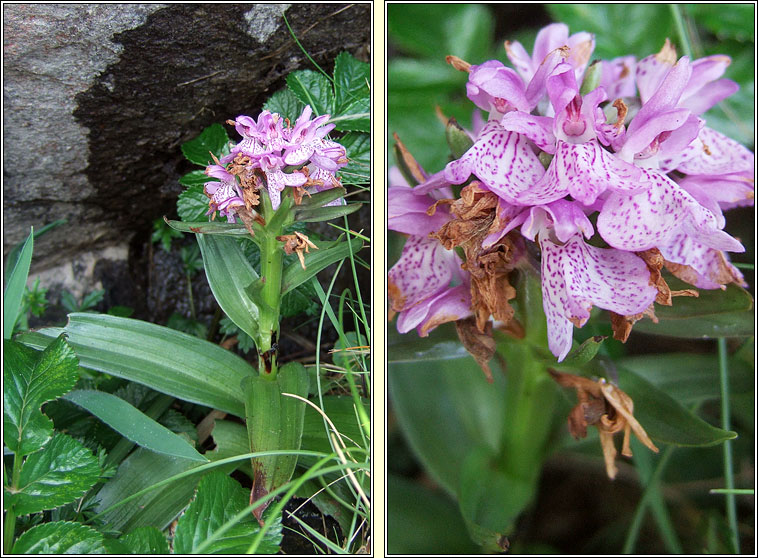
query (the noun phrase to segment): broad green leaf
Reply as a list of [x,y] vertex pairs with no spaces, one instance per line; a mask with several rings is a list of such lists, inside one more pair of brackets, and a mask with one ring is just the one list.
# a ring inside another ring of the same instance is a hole
[[[261,376],[247,378],[244,385],[246,397],[246,424],[251,451],[286,450],[299,450],[301,444],[305,403],[295,398],[282,395],[286,393],[307,397],[310,379],[301,363],[289,362],[280,368],[275,379]],[[287,455],[261,456],[252,460],[254,473],[252,498],[257,499],[290,480],[297,461],[297,455]],[[263,509],[257,508],[255,513],[258,518]]]
[[[196,548],[228,521],[250,504],[250,494],[238,482],[221,472],[215,471],[205,476],[199,483],[196,496],[179,520],[176,529],[174,539],[174,553],[179,554],[196,554]],[[237,555],[244,554],[261,528],[251,514],[246,516],[203,551],[207,554],[226,554]],[[278,552],[282,537],[282,523],[278,519],[266,533],[258,549],[259,554],[274,554]]]
[[34,526],[20,536],[13,546],[12,554],[39,554],[52,555],[69,554],[74,555],[105,554],[104,538],[102,534],[90,527],[75,522],[59,521]]
[[[162,531],[177,517],[190,501],[201,473],[190,475],[153,490],[102,515],[102,521],[112,529],[122,532],[130,532],[139,527],[152,526]],[[99,514],[137,492],[175,475],[196,467],[201,464],[186,459],[176,458],[138,448],[121,463],[114,477],[103,486],[98,493],[96,510]]]
[[490,449],[480,447],[466,455],[462,466],[459,495],[459,504],[461,513],[474,541],[486,548],[495,548],[500,538],[512,529],[516,519],[536,495],[539,468],[532,471],[530,477],[524,478],[502,469]]
[[233,322],[253,339],[257,338],[258,332],[259,308],[249,294],[248,290],[259,277],[257,273],[245,256],[238,243],[231,239],[219,236],[205,235],[196,235],[202,254],[207,278],[212,291],[220,307]]
[[[184,400],[229,412],[238,416],[244,416],[243,400],[238,387],[242,377],[255,373],[253,368],[241,358],[219,346],[171,329],[137,320],[112,316],[83,313],[69,315],[69,323],[65,329],[69,342],[79,357],[81,366],[137,382],[156,390]],[[26,345],[39,348],[45,347],[60,331],[55,328],[47,328],[33,334],[26,334],[20,340]]]
[[264,104],[264,109],[273,113],[277,113],[294,123],[304,109],[304,104],[297,98],[293,92],[284,87],[272,95]]
[[182,144],[181,149],[186,158],[193,163],[200,165],[204,167],[213,163],[211,153],[219,157],[223,148],[229,140],[226,130],[221,124],[215,123],[204,129],[202,133],[196,138]]
[[306,269],[303,269],[299,262],[294,262],[284,269],[282,283],[282,293],[285,294],[308,280],[320,271],[333,263],[348,257],[351,252],[355,255],[362,247],[362,241],[352,238],[349,245],[346,241],[337,241],[333,243],[323,242],[313,242],[319,247],[318,251],[311,249],[310,253],[305,254],[305,261]]
[[335,129],[342,131],[351,131],[370,132],[371,126],[370,99],[360,99],[345,109],[346,113],[330,118],[329,122],[335,124]]
[[[699,290],[699,297],[677,297],[673,299],[673,305],[669,307],[656,305],[655,312],[659,320],[657,324],[645,319],[635,324],[634,330],[646,333],[692,338],[704,338],[750,336],[754,335],[754,316],[752,296],[743,288],[731,284],[724,290]],[[687,285],[680,281],[666,278],[672,289],[687,288]]]
[[162,532],[154,527],[145,526],[133,530],[119,539],[131,552],[131,554],[156,554],[169,555],[168,541]]
[[[719,364],[717,354],[678,353],[637,355],[620,359],[617,364],[637,374],[684,405],[711,399],[721,398],[719,379]],[[743,393],[753,389],[754,374],[752,365],[733,358],[729,360],[729,382],[732,393]]]
[[371,172],[370,165],[370,150],[371,146],[370,135],[357,132],[348,132],[338,141],[346,148],[346,152],[349,163],[344,167],[338,171],[343,183],[348,184],[369,184]]
[[[204,193],[202,184],[193,184],[180,194],[177,203],[177,212],[181,220],[187,222],[208,222],[207,212],[209,207],[208,203],[209,199]],[[173,221],[168,223],[174,228],[176,227],[172,225]]]
[[387,478],[387,553],[392,554],[403,554],[434,555],[444,548],[448,554],[473,555],[480,553],[480,548],[472,542],[456,504],[444,494],[403,477],[391,474]]
[[25,242],[8,278],[4,293],[3,307],[4,319],[4,339],[10,339],[12,335],[15,324],[18,318],[27,278],[29,272],[33,249],[34,232],[32,227],[30,234]]
[[370,80],[370,65],[358,60],[347,52],[341,52],[335,60],[334,74],[335,88],[335,115],[340,115],[348,113],[347,108],[362,100],[368,105],[370,94],[369,84]]
[[682,446],[708,446],[717,444],[736,437],[736,433],[720,429],[710,425],[685,408],[667,393],[658,389],[635,373],[619,367],[619,387],[631,397],[634,402],[634,416],[654,441]]
[[87,410],[126,438],[144,448],[155,452],[196,461],[207,462],[207,459],[200,454],[184,439],[152,419],[122,399],[106,392],[91,390],[76,390],[67,394],[64,398]]
[[301,70],[289,74],[286,79],[287,84],[294,95],[302,102],[307,105],[310,105],[314,113],[314,117],[326,114],[332,115],[334,112],[334,94],[331,82],[322,74],[318,72],[310,70]]
[[15,512],[20,515],[38,512],[55,508],[73,501],[80,497],[96,483],[101,471],[97,459],[92,452],[75,439],[63,434],[58,433],[40,450],[28,456],[22,466],[14,502]]
[[186,187],[199,186],[202,188],[206,182],[210,182],[216,180],[216,179],[207,176],[203,170],[193,170],[179,178],[179,182]]
[[432,477],[449,493],[454,495],[458,493],[464,457],[476,447],[483,446],[494,450],[499,447],[504,425],[505,408],[503,394],[505,390],[505,377],[497,368],[497,360],[492,361],[494,384],[488,383],[479,367],[471,357],[450,360],[426,361],[392,364],[388,369],[389,393],[399,422],[411,447]]
[[78,379],[78,362],[73,350],[61,334],[41,355],[14,341],[5,341],[4,366],[4,441],[8,448],[18,456],[26,455],[39,449],[52,436],[52,423],[42,413],[40,408],[43,403],[53,400],[71,390]]
[[390,323],[387,330],[388,348],[387,353],[388,363],[410,363],[422,361],[433,361],[465,358],[468,354],[456,332],[454,324],[443,324],[434,330],[426,337],[419,337],[414,330],[406,334],[400,334],[394,324]]

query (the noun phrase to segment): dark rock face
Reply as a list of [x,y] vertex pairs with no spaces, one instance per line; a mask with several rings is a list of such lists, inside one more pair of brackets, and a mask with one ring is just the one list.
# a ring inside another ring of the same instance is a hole
[[176,197],[182,190],[176,179],[189,169],[178,147],[213,122],[222,122],[239,114],[256,115],[267,97],[284,85],[284,76],[292,71],[312,67],[288,31],[282,12],[307,53],[329,73],[335,56],[344,49],[367,60],[370,35],[370,4],[241,4],[115,5],[16,4],[3,6],[4,46],[4,255],[28,234],[29,229],[64,217],[69,222],[35,243],[33,271],[65,263],[77,254],[110,245],[125,246],[136,232],[149,230],[152,220],[164,214],[173,215]]

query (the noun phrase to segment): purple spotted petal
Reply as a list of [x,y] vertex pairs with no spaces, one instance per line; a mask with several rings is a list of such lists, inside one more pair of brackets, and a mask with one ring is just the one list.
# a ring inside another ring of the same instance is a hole
[[521,228],[522,235],[534,241],[542,230],[552,229],[559,241],[565,242],[577,234],[583,235],[587,238],[593,237],[594,229],[580,204],[564,200],[558,200],[544,206],[536,206],[529,209],[528,214]]
[[639,61],[636,66],[636,83],[640,98],[643,104],[647,102],[660,87],[664,79],[674,66],[669,57],[675,57],[675,52],[668,50],[664,47],[663,52],[648,56]]
[[666,167],[686,174],[705,175],[715,175],[745,172],[752,175],[754,171],[754,154],[741,144],[712,129],[706,127],[701,130],[696,140],[678,156],[666,162]]
[[686,232],[701,242],[716,249],[734,251],[744,251],[742,245],[723,231],[718,228],[717,218],[674,182],[662,173],[649,169],[643,169],[643,180],[653,183],[648,190],[632,195],[621,192],[614,192],[607,198],[597,221],[598,231],[608,244],[621,250],[636,251],[646,250],[667,242],[676,231]]
[[[754,204],[754,179],[752,174],[742,173],[720,175],[697,175],[687,176],[677,181],[679,185],[687,191],[703,205],[718,215],[720,211],[737,207],[750,206]],[[707,198],[710,202],[704,202]]]
[[450,218],[449,209],[445,206],[438,206],[433,216],[428,216],[427,211],[434,201],[429,197],[416,193],[414,188],[403,186],[393,186],[388,189],[388,229],[411,235],[426,236],[430,233],[439,230]]
[[606,91],[608,98],[613,100],[624,97],[633,97],[636,92],[635,80],[636,62],[636,58],[630,55],[613,59],[609,61],[602,61],[602,73],[599,85]]
[[526,137],[504,130],[500,124],[495,121],[489,121],[478,139],[461,159],[449,163],[446,167],[444,176],[447,181],[454,184],[464,183],[472,173],[490,190],[508,202],[523,205],[530,202],[513,202],[522,193],[528,192],[544,173],[544,168],[530,146]]
[[516,132],[525,136],[535,143],[541,150],[551,154],[555,153],[556,143],[556,139],[553,130],[553,118],[541,116],[537,116],[518,111],[514,111],[505,115],[500,122],[505,130]]
[[673,263],[690,266],[695,272],[695,280],[691,283],[698,288],[709,289],[724,288],[725,283],[734,282],[746,286],[742,273],[730,263],[726,254],[722,251],[711,248],[696,241],[686,234],[681,233],[675,235],[665,244],[658,247],[665,260]]
[[572,320],[583,325],[589,317],[589,313],[593,305],[624,315],[640,314],[653,302],[657,294],[657,288],[650,285],[650,272],[643,260],[632,253],[618,250],[597,248],[586,244],[578,234],[562,245],[556,244],[545,235],[540,238],[542,253],[542,279],[543,305],[548,325],[548,342],[550,350],[562,361],[571,349]]
[[592,205],[598,196],[607,189],[630,192],[636,192],[648,187],[645,181],[640,180],[643,171],[633,165],[626,163],[604,149],[595,140],[584,144],[572,144],[559,142],[557,151],[543,178],[533,188],[516,200],[525,204],[529,202],[541,205],[561,198],[568,194],[585,205]]
[[301,144],[294,148],[286,150],[283,155],[283,161],[288,165],[298,165],[303,163],[309,159],[313,154],[316,148],[315,142],[310,142],[306,144]]
[[397,322],[397,328],[400,333],[406,333],[415,327],[420,337],[426,337],[428,333],[443,323],[454,321],[468,317],[472,315],[471,306],[470,289],[468,285],[463,284],[449,289],[444,289],[438,294],[407,310],[400,313]]
[[448,251],[435,239],[431,239],[421,236],[410,236],[407,240],[399,260],[390,270],[388,274],[388,288],[392,298],[391,303],[392,309],[399,312],[409,309],[436,294],[442,289],[447,288],[454,275],[456,268],[460,266],[460,260],[454,251]]
[[623,147],[617,152],[620,158],[628,162],[633,160],[635,155],[642,153],[663,133],[678,129],[687,123],[691,113],[688,109],[673,109],[661,112],[647,119],[637,120],[642,110],[631,122],[626,132]]
[[699,115],[704,113],[721,101],[731,96],[739,90],[739,85],[734,81],[727,79],[722,79],[703,86],[697,94],[685,99],[680,102],[680,106],[686,108]]
[[525,96],[526,85],[515,71],[504,66],[500,61],[491,60],[479,65],[470,66],[469,75],[469,80],[466,86],[468,98],[480,108],[488,112],[494,110],[502,114],[515,108],[521,111],[527,111],[531,110]]

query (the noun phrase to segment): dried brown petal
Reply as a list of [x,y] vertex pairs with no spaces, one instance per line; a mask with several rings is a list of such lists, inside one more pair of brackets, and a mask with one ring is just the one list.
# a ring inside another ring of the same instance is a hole
[[460,71],[469,72],[470,70],[471,64],[463,60],[456,56],[448,55],[446,58],[446,62],[451,65],[456,69]]
[[488,364],[495,353],[496,348],[496,344],[492,336],[492,323],[488,321],[482,333],[478,327],[473,318],[466,318],[456,321],[456,329],[459,337],[463,345],[466,349],[474,358],[481,368],[489,383],[493,382],[493,378],[491,370]]
[[289,255],[296,252],[303,269],[306,269],[303,252],[309,253],[309,248],[319,249],[318,247],[309,240],[307,236],[302,233],[296,231],[293,235],[285,235],[277,236],[276,239],[285,243],[283,248],[286,254]]

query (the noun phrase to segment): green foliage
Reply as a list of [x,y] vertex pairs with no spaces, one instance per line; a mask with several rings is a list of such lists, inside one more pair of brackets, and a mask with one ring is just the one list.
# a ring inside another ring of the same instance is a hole
[[[174,544],[174,552],[178,554],[195,554],[197,547],[248,506],[250,497],[249,493],[234,480],[221,472],[214,472],[203,477],[198,486],[196,495],[178,522],[175,533]],[[261,528],[251,514],[246,514],[242,520],[237,521],[206,549],[202,552],[206,554],[244,554]],[[274,554],[278,552],[282,536],[281,522],[277,520],[272,528],[268,529],[258,550],[259,554]]]
[[4,293],[3,307],[4,319],[4,339],[10,339],[15,325],[18,319],[32,257],[33,247],[34,233],[32,228],[28,237],[23,246],[16,260],[8,277]]
[[160,243],[164,251],[170,252],[171,248],[171,243],[173,239],[182,237],[181,233],[171,228],[167,224],[162,218],[154,219],[153,226],[153,232],[150,240],[154,243]]
[[71,554],[75,555],[102,554],[106,552],[103,535],[92,528],[79,523],[59,521],[38,525],[23,534],[16,542],[13,548],[13,554]]
[[84,312],[93,311],[96,306],[104,299],[105,292],[102,288],[91,292],[85,295],[80,303],[76,301],[75,297],[69,291],[63,291],[61,297],[61,304],[66,311],[70,313],[79,312]]
[[182,144],[181,149],[186,158],[193,163],[204,167],[213,163],[211,153],[217,157],[219,157],[224,147],[228,142],[229,138],[224,127],[220,124],[215,123],[204,129],[202,133],[196,138]]
[[47,308],[48,302],[46,295],[49,289],[40,287],[40,281],[38,277],[30,290],[27,286],[25,291],[22,303],[22,313],[28,312],[35,316],[39,317],[43,315]]
[[120,537],[119,541],[123,543],[129,550],[131,554],[136,554],[140,555],[149,554],[160,554],[165,555],[169,554],[168,541],[161,531],[153,527],[138,527],[127,534]]

